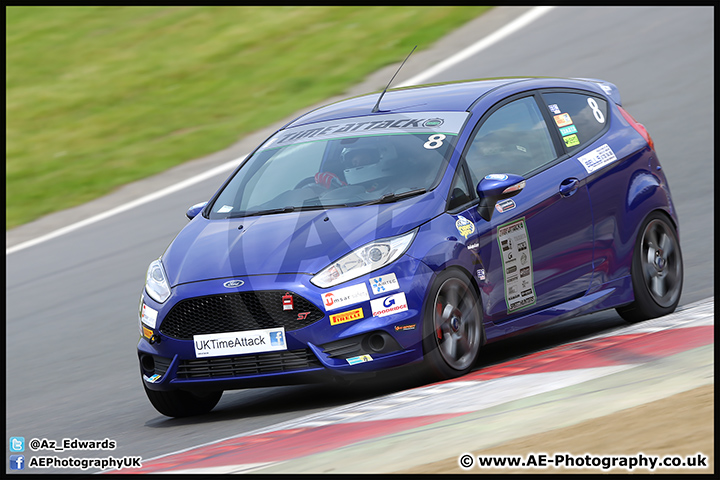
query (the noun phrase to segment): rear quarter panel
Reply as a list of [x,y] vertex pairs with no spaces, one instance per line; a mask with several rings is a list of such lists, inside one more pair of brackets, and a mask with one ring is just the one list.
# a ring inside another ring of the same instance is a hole
[[657,155],[637,132],[621,116],[615,105],[611,103],[611,127],[607,134],[576,155],[575,158],[607,143],[619,159],[608,166],[590,174],[587,180],[594,222],[594,273],[589,293],[600,290],[604,284],[630,275],[633,250],[643,220],[654,210],[661,210],[668,213],[677,227],[677,221],[666,180],[658,161]]

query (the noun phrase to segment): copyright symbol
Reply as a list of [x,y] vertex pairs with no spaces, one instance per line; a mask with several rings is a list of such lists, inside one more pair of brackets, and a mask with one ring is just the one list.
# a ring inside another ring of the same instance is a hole
[[40,447],[40,441],[37,439],[32,439],[29,444],[31,450],[35,451],[39,449]]
[[468,454],[464,454],[459,457],[459,466],[465,469],[468,469],[472,467],[474,463],[474,459],[472,455]]

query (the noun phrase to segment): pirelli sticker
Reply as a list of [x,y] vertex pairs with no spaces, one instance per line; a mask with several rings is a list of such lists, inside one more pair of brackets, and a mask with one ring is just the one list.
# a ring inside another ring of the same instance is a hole
[[506,303],[508,314],[537,303],[534,287],[532,255],[524,217],[515,221],[499,226],[497,232],[497,239],[501,253]]
[[362,308],[358,308],[353,310],[337,314],[330,315],[330,325],[337,325],[348,322],[364,318]]

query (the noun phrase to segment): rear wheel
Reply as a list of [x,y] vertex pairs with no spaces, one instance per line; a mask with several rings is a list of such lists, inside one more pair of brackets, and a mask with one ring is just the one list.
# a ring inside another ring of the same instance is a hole
[[165,391],[156,391],[148,389],[143,383],[143,385],[148,398],[157,411],[166,416],[179,418],[204,414],[210,412],[218,403],[222,395],[223,391],[218,391],[203,393],[195,393],[181,390]]
[[433,286],[426,311],[423,329],[423,344],[425,355],[426,369],[433,379],[453,378],[468,373],[476,362],[483,339],[482,315],[478,296],[469,279],[459,271],[448,270],[440,274]]
[[665,215],[654,211],[645,221],[640,231],[635,247],[631,270],[632,282],[635,299],[632,304],[616,309],[622,318],[630,322],[636,322],[669,314],[675,310],[679,302],[683,281],[683,264],[681,251],[676,231]]

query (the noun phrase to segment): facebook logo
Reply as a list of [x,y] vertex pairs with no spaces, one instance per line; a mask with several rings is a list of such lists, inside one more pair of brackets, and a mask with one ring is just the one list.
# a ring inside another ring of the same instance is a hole
[[270,332],[270,342],[271,346],[284,346],[284,336],[282,331],[278,331],[274,332]]
[[25,442],[24,437],[10,437],[9,448],[11,452],[23,452],[25,448],[25,446],[24,448]]
[[12,455],[10,456],[9,465],[11,470],[23,470],[24,468],[24,455]]

